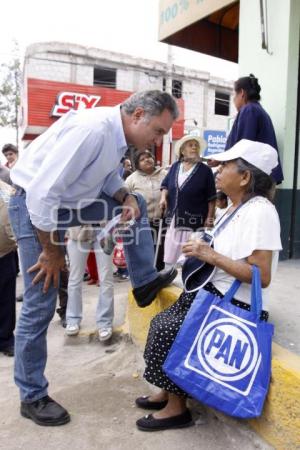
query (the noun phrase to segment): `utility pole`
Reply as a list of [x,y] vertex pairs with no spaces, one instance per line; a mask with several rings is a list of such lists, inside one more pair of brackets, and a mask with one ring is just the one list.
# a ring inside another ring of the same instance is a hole
[[[164,134],[162,153],[162,167],[165,167],[169,165],[171,161],[170,160],[170,154],[172,138],[172,129],[170,129],[170,130],[165,136]],[[168,45],[167,67],[166,74],[166,92],[172,95],[172,62],[173,64],[172,45]]]
[[18,75],[16,67],[14,72],[15,92],[14,91],[15,98],[14,104],[15,110],[15,117],[16,137],[16,145],[18,149],[19,147],[19,100],[18,102],[19,94],[19,82]]

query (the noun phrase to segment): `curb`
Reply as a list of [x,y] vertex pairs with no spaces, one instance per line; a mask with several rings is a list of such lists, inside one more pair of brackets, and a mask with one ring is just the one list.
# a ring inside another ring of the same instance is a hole
[[183,290],[174,286],[169,287],[161,290],[155,300],[152,302],[150,306],[143,308],[138,307],[133,296],[132,291],[129,291],[129,299],[127,309],[127,318],[126,316],[127,327],[132,338],[135,343],[142,348],[144,348],[151,319],[157,314],[168,307],[172,305],[181,293]]
[[[300,449],[300,357],[294,354],[273,342],[272,351],[272,377],[269,392],[265,404],[262,416],[258,418],[246,422],[264,439],[279,450],[293,450]],[[146,341],[149,325],[151,320],[154,316],[174,303],[182,291],[180,288],[172,286],[160,291],[156,299],[149,307],[141,309],[137,306],[131,291],[129,293],[129,298],[126,323],[126,330],[130,335],[133,341],[142,349]]]
[[273,445],[277,449],[283,450],[287,449],[292,450],[300,449],[300,358],[277,344],[273,342],[272,349],[272,374],[270,387],[262,416],[257,419],[250,420],[249,423],[262,437]]

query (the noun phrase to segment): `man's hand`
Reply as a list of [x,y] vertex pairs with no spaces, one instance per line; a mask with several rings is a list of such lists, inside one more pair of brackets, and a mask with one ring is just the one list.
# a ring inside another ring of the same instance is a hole
[[62,270],[66,270],[65,257],[63,249],[60,243],[58,233],[57,231],[51,232],[46,232],[36,228],[37,235],[43,250],[40,255],[37,262],[33,266],[28,269],[28,273],[38,272],[33,279],[33,284],[36,284],[45,278],[43,289],[43,293],[47,293],[53,279],[54,288],[58,288],[60,271]]
[[190,240],[183,245],[182,250],[182,251],[186,257],[195,257],[210,264],[214,264],[214,258],[215,252],[211,246],[209,244],[202,240],[198,239],[194,240]]
[[119,202],[123,206],[121,220],[123,223],[132,219],[136,219],[140,217],[140,212],[137,201],[135,196],[129,193],[128,189],[125,187],[121,187],[113,196],[113,198]]
[[45,279],[43,289],[43,293],[47,292],[53,279],[53,284],[55,288],[58,288],[59,282],[60,270],[66,270],[65,257],[63,251],[58,247],[56,251],[49,251],[43,250],[38,259],[37,263],[28,269],[28,273],[38,272],[35,276],[33,280],[33,284],[38,284],[44,277]]
[[134,196],[130,194],[125,198],[124,204],[123,202],[123,208],[122,212],[121,221],[125,222],[130,220],[133,219],[138,219],[140,216],[140,210],[135,196]]

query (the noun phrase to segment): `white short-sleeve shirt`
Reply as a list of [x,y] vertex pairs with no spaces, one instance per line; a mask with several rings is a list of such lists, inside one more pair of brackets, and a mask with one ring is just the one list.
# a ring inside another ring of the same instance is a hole
[[[257,196],[245,203],[215,238],[214,243],[214,248],[217,252],[234,260],[244,260],[252,254],[256,250],[272,250],[272,263],[271,276],[272,278],[277,268],[279,252],[282,248],[280,236],[280,224],[278,214],[274,205],[264,197]],[[227,291],[233,282],[235,278],[218,268],[217,269],[211,281],[218,290],[223,294]],[[234,297],[238,300],[250,304],[251,292],[251,285],[243,282]],[[262,289],[263,301],[263,309],[268,310],[268,293],[269,288]],[[224,220],[226,216],[221,219],[220,223]]]

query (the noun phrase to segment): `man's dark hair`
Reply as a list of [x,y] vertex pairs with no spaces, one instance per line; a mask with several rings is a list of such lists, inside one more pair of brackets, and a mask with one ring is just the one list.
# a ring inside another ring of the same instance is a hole
[[122,103],[122,110],[127,114],[133,114],[136,108],[140,107],[145,110],[146,115],[151,116],[158,116],[166,109],[169,111],[174,120],[178,118],[179,114],[177,104],[174,98],[168,93],[157,90],[150,90],[148,91],[138,92],[132,95],[126,100]]

